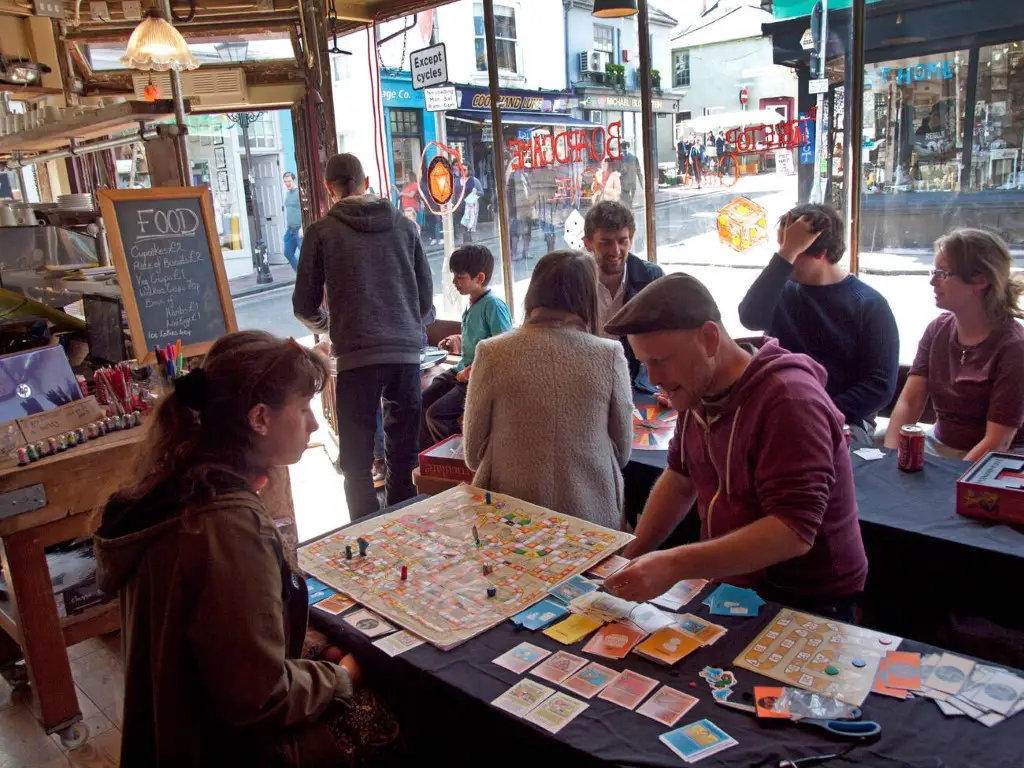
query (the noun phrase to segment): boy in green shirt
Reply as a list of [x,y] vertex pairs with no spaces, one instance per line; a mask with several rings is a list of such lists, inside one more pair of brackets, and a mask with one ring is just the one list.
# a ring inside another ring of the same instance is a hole
[[470,297],[470,305],[464,312],[462,318],[461,336],[450,337],[441,342],[442,347],[454,352],[461,348],[461,360],[454,368],[438,376],[423,393],[422,400],[423,419],[420,432],[421,450],[425,450],[460,431],[459,422],[465,407],[466,394],[476,347],[479,342],[512,329],[512,319],[507,305],[487,287],[492,276],[494,267],[494,257],[486,247],[478,245],[466,245],[452,252],[449,263],[454,285],[460,294]]

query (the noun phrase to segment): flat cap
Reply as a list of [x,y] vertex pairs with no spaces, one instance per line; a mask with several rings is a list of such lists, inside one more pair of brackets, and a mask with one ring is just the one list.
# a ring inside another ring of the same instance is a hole
[[699,280],[685,273],[674,273],[656,280],[643,289],[618,311],[605,326],[605,332],[619,336],[675,330],[693,330],[699,328],[707,321],[721,323],[720,312],[711,294]]

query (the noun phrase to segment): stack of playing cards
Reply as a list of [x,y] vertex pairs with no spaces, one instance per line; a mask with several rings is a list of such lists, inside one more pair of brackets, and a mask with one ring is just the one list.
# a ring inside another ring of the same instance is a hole
[[602,622],[583,615],[573,614],[566,619],[544,630],[544,634],[566,645],[570,645],[581,640],[595,630],[602,626]]
[[574,599],[569,605],[569,610],[575,613],[585,615],[605,623],[628,618],[638,604],[634,602],[624,600],[602,592],[594,592]]
[[557,619],[567,615],[568,611],[560,602],[546,599],[510,618],[513,623],[531,630],[542,629]]
[[990,728],[1024,710],[1024,679],[1002,668],[978,663],[948,653],[927,655],[922,657],[915,653],[889,652],[879,665],[872,692],[902,698],[917,694],[932,699],[945,716],[968,716]]
[[629,617],[623,621],[636,627],[646,635],[668,626],[672,626],[676,620],[674,616],[666,613],[653,605],[643,603],[638,605],[630,612]]
[[557,733],[590,705],[531,680],[524,679],[493,701],[494,706],[537,725],[553,733]]
[[722,626],[700,618],[692,614],[682,614],[677,618],[675,626],[698,641],[702,646],[711,646],[727,632],[726,628]]
[[739,743],[707,719],[704,719],[665,734],[659,737],[670,749],[687,763],[694,763]]
[[612,555],[604,560],[592,569],[587,575],[593,578],[602,580],[607,578],[621,569],[630,562],[627,558],[616,555]]
[[644,657],[665,665],[670,665],[674,664],[701,646],[700,641],[671,625],[656,632],[648,639],[634,649],[635,653]]
[[567,605],[575,599],[596,591],[599,588],[597,584],[578,575],[570,578],[554,587],[550,591],[551,595]]
[[721,584],[703,601],[704,605],[708,606],[712,615],[721,615],[751,617],[757,617],[761,606],[766,603],[752,590],[738,587],[728,584]]
[[583,648],[583,652],[608,658],[623,659],[647,634],[633,627],[620,623],[612,623],[601,628],[588,642]]
[[678,581],[670,590],[659,597],[653,598],[650,602],[668,610],[677,611],[682,607],[686,605],[709,583],[705,580],[699,579]]

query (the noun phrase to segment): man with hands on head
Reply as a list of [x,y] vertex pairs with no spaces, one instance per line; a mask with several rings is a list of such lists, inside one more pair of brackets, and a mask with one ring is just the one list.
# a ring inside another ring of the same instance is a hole
[[[842,431],[843,418],[824,390],[825,370],[807,356],[786,351],[773,339],[761,339],[757,345],[739,345],[723,330],[720,313],[706,287],[690,275],[674,274],[652,283],[629,302],[608,322],[608,332],[626,335],[637,357],[648,366],[652,383],[662,388],[680,415],[669,450],[668,465],[652,491],[626,555],[634,561],[604,582],[609,591],[624,599],[644,601],[664,593],[679,580],[693,578],[719,579],[758,590],[764,597],[843,620],[854,620],[856,596],[863,590],[868,565],[860,533],[849,452]],[[696,498],[701,522],[700,542],[662,551],[655,551],[691,509]]]
[[844,270],[839,263],[845,251],[843,224],[837,212],[830,205],[806,204],[794,208],[780,220],[778,231],[779,249],[749,289],[738,309],[742,325],[777,339],[784,349],[808,355],[824,367],[828,375],[824,388],[846,420],[857,443],[873,445],[874,420],[878,412],[892,401],[896,389],[899,360],[899,341],[897,325],[887,302],[880,293]]

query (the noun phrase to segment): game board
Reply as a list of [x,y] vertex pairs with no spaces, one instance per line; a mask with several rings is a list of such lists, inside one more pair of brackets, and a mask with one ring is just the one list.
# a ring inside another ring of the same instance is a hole
[[658,405],[641,405],[634,408],[633,417],[633,433],[632,446],[634,450],[666,450],[675,430],[679,412],[673,409],[666,409]]
[[[555,585],[594,566],[634,538],[631,534],[617,532],[508,497],[492,493],[492,504],[487,505],[484,491],[463,484],[419,503],[357,524],[300,548],[299,563],[307,573],[445,651],[538,602]],[[358,538],[368,541],[367,556],[359,556]],[[407,566],[407,581],[401,579],[401,566]],[[487,588],[496,587],[496,595],[488,597]],[[346,558],[346,546],[351,547],[352,559]]]
[[[782,610],[765,629],[734,661],[735,665],[792,686],[809,690],[839,699],[855,706],[861,705],[871,689],[879,663],[888,651],[895,650],[901,642],[900,638],[787,609]],[[831,666],[839,673],[831,676],[825,670]]]

